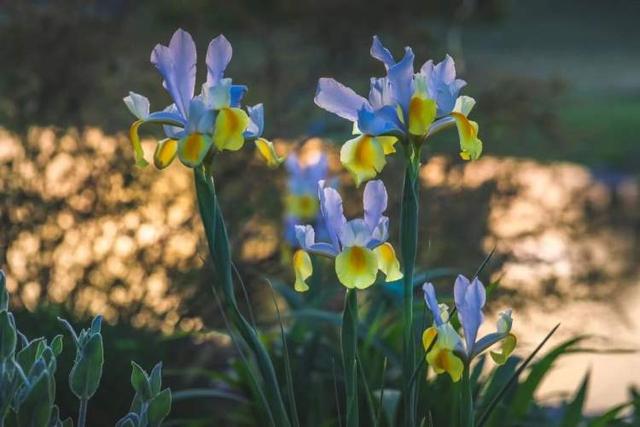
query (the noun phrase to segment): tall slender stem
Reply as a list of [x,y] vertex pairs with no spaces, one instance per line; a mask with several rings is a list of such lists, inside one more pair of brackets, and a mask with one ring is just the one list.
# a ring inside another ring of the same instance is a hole
[[470,371],[469,364],[465,363],[462,379],[461,386],[460,415],[460,427],[475,427],[474,408],[472,390],[472,386],[470,380]]
[[416,406],[415,383],[411,381],[415,366],[415,340],[413,328],[413,277],[417,253],[418,233],[419,189],[418,177],[420,162],[419,146],[410,142],[405,143],[406,155],[405,175],[401,206],[401,223],[400,227],[401,253],[403,265],[403,348],[403,403],[405,426],[416,426]]
[[88,405],[88,399],[82,398],[84,399],[80,399],[80,403],[78,416],[77,427],[85,427],[86,421],[86,417]]
[[273,365],[268,353],[258,336],[256,331],[246,319],[238,308],[235,296],[232,273],[233,269],[229,242],[225,224],[216,196],[213,180],[207,176],[206,170],[194,168],[196,190],[199,208],[205,230],[210,253],[214,263],[222,292],[222,303],[231,323],[238,331],[240,335],[255,356],[258,369],[264,382],[265,392],[275,423],[276,427],[288,427],[290,424]]
[[346,399],[346,427],[359,427],[358,392],[357,343],[358,312],[357,303],[357,290],[353,289],[348,289],[346,296],[342,322],[341,340],[345,383]]

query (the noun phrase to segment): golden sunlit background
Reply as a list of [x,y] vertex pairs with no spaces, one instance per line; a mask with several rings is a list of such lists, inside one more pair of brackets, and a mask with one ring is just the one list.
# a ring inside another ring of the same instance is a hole
[[[636,128],[640,111],[640,34],[637,28],[640,3],[631,1],[518,2],[505,0],[413,1],[261,1],[8,0],[0,3],[0,260],[19,320],[34,312],[47,325],[32,323],[33,335],[55,330],[55,314],[64,313],[81,322],[96,314],[104,315],[108,329],[126,330],[128,340],[106,346],[106,353],[152,362],[164,356],[166,368],[177,370],[189,366],[221,367],[232,346],[221,331],[224,325],[208,284],[213,279],[194,194],[192,172],[176,162],[167,171],[135,168],[127,131],[131,118],[121,99],[130,90],[147,95],[156,107],[169,101],[148,56],[155,43],[166,43],[178,26],[193,33],[202,59],[209,39],[224,32],[235,50],[228,74],[249,87],[248,104],[266,103],[266,135],[274,140],[279,153],[325,151],[331,175],[338,179],[350,214],[360,214],[360,193],[338,162],[339,144],[350,137],[351,128],[312,104],[317,77],[332,76],[365,94],[369,76],[384,72],[368,53],[371,36],[378,33],[396,54],[410,44],[419,58],[452,56],[474,99],[485,151],[481,160],[465,164],[458,158],[455,132],[440,135],[430,143],[428,160],[419,173],[423,189],[419,265],[426,269],[451,268],[468,275],[495,248],[486,276],[501,283],[497,298],[514,308],[514,328],[521,340],[520,353],[529,352],[555,323],[563,323],[554,342],[579,334],[593,335],[590,347],[632,349],[640,346],[640,148]],[[292,284],[282,217],[287,171],[270,171],[247,149],[215,164],[215,177],[237,262],[256,316],[267,322],[274,314],[265,277]],[[593,371],[586,409],[595,413],[625,400],[630,385],[640,385],[638,354],[580,354],[563,359],[538,393],[545,403],[576,387],[587,370]],[[399,160],[391,160],[382,175],[389,190],[392,240],[396,239],[402,179]],[[120,410],[130,398],[124,384],[124,398],[114,397],[110,407]],[[147,133],[142,144],[150,157],[157,134]],[[178,374],[171,381],[178,386],[189,382]],[[204,80],[204,65],[199,64],[198,81]],[[112,381],[104,394],[117,389]]]

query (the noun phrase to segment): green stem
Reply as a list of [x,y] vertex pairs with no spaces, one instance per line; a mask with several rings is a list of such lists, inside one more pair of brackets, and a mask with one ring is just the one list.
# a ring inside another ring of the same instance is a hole
[[210,253],[214,263],[222,292],[222,303],[231,323],[238,331],[240,335],[255,356],[258,368],[264,382],[265,391],[276,427],[289,427],[290,423],[286,410],[272,362],[266,349],[260,340],[256,331],[246,319],[238,308],[235,296],[232,274],[232,263],[228,236],[222,213],[217,200],[213,181],[202,168],[195,168],[195,182],[199,208],[205,230]]
[[415,367],[415,340],[413,328],[413,278],[417,252],[418,230],[419,192],[418,174],[420,163],[419,148],[409,141],[404,147],[407,151],[404,182],[401,206],[401,221],[400,228],[401,254],[404,271],[403,284],[404,291],[403,308],[403,403],[405,426],[412,427],[416,425],[416,406],[415,383],[411,380]]
[[475,425],[474,410],[472,385],[470,381],[470,368],[468,363],[465,363],[461,384],[460,411],[460,427],[474,427]]
[[357,294],[355,289],[349,289],[347,291],[343,315],[341,337],[346,399],[346,427],[359,427],[358,392],[357,341],[358,314],[357,307]]
[[80,403],[78,416],[77,427],[85,427],[86,421],[86,417],[88,405],[88,399],[80,399]]

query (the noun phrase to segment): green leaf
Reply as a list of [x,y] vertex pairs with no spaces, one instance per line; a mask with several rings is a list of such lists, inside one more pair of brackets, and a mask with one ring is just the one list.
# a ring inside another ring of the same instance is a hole
[[135,362],[132,361],[131,385],[134,389],[140,396],[143,401],[149,401],[153,396],[149,377],[145,371]]
[[567,340],[551,350],[538,361],[532,365],[526,380],[519,386],[512,403],[511,409],[514,420],[520,420],[525,416],[528,411],[530,404],[534,399],[535,392],[545,376],[549,373],[555,361],[561,356],[566,353],[574,346],[587,337],[581,336]]
[[37,359],[41,354],[44,348],[44,343],[42,338],[37,338],[28,343],[27,345],[18,352],[16,356],[16,360],[20,365],[23,371],[26,373],[30,372],[33,365]]
[[0,311],[0,362],[10,358],[14,355],[17,341],[16,329],[12,314],[7,311]]
[[578,427],[582,419],[582,413],[587,393],[590,377],[590,371],[585,376],[576,394],[571,402],[567,406],[560,425],[562,427]]
[[6,277],[3,271],[1,269],[0,272],[0,311],[8,311],[9,300],[9,296],[6,287]]
[[139,417],[136,413],[130,412],[116,423],[115,427],[137,427],[139,423]]
[[161,376],[162,366],[162,362],[158,362],[153,368],[150,375],[149,374],[151,392],[153,396],[157,395],[160,391],[162,382]]
[[27,391],[26,395],[21,402],[17,410],[17,416],[16,418],[18,427],[32,427],[47,426],[51,415],[53,402],[53,397],[50,392],[52,379],[49,373],[45,370],[33,381]]
[[166,388],[159,393],[149,402],[148,411],[148,420],[151,427],[159,427],[164,419],[169,415],[171,408],[171,403],[172,401],[170,389]]
[[104,356],[102,336],[98,333],[90,336],[82,348],[78,349],[75,361],[69,376],[69,384],[72,391],[79,399],[90,399],[98,389],[101,379],[104,360]]
[[628,402],[623,404],[613,407],[603,414],[595,418],[588,423],[588,427],[606,427],[612,425],[616,420],[621,412],[633,404],[630,402]]
[[343,316],[341,336],[342,352],[347,408],[346,427],[356,427],[359,425],[358,416],[358,398],[357,353],[357,330],[358,324],[357,301],[357,289],[348,289],[346,295],[345,304]]
[[58,356],[62,353],[63,347],[63,336],[61,335],[56,335],[51,341],[50,347],[55,355]]

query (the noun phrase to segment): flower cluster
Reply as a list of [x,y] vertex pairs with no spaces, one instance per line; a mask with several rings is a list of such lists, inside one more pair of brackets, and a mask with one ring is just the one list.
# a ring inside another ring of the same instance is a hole
[[379,270],[385,274],[387,282],[403,278],[393,246],[387,242],[388,236],[389,218],[383,214],[387,207],[387,193],[384,184],[379,180],[368,182],[364,191],[364,217],[347,221],[343,213],[343,206],[341,197],[335,189],[326,186],[324,181],[319,182],[318,194],[321,212],[330,242],[316,242],[316,232],[311,225],[296,226],[296,235],[301,249],[294,253],[293,261],[296,278],[294,289],[301,292],[309,289],[306,280],[312,273],[312,265],[308,252],[335,258],[335,269],[338,279],[345,287],[363,289],[374,284]]
[[502,351],[489,353],[496,364],[503,364],[515,348],[517,339],[511,332],[512,323],[511,310],[500,312],[496,332],[487,335],[477,340],[478,330],[484,319],[483,310],[486,298],[486,292],[482,283],[476,277],[471,282],[465,277],[459,274],[454,285],[454,297],[455,305],[462,328],[464,340],[457,332],[450,322],[449,309],[445,304],[438,304],[433,285],[429,283],[424,283],[423,288],[426,304],[433,317],[433,325],[423,332],[423,346],[427,352],[426,359],[436,373],[448,373],[454,382],[460,381],[465,365],[469,364],[471,360],[500,341]]
[[384,77],[371,79],[368,99],[357,94],[351,89],[330,78],[320,78],[314,102],[322,108],[352,122],[357,136],[343,144],[340,155],[341,163],[352,173],[357,185],[376,176],[386,164],[385,156],[396,152],[395,146],[398,141],[410,141],[419,145],[430,136],[455,124],[458,130],[461,150],[460,155],[465,160],[478,159],[482,150],[482,143],[478,137],[478,124],[466,118],[475,104],[473,98],[459,95],[460,91],[467,83],[457,78],[453,59],[448,54],[442,62],[435,64],[430,60],[424,63],[419,72],[414,73],[414,55],[412,49],[407,47],[403,58],[397,63],[389,50],[374,36],[370,54],[383,63],[388,74]]
[[317,195],[318,182],[327,179],[328,168],[327,157],[322,151],[318,151],[310,158],[304,160],[294,153],[288,154],[285,164],[285,168],[288,174],[287,185],[287,192],[285,200],[285,236],[288,242],[294,247],[298,246],[295,230],[296,225],[306,222],[313,222],[318,238],[325,238],[327,234],[319,207]]
[[151,61],[162,76],[164,86],[174,102],[162,111],[150,112],[150,101],[144,96],[132,92],[123,100],[131,112],[138,120],[131,125],[130,136],[135,152],[136,164],[142,167],[147,165],[138,135],[138,129],[142,124],[151,123],[162,125],[166,137],[157,144],[153,158],[155,166],[160,169],[167,167],[177,156],[184,165],[193,168],[201,165],[207,156],[212,156],[214,152],[226,150],[235,151],[243,147],[246,140],[253,140],[261,156],[269,166],[277,166],[282,160],[277,156],[272,143],[262,137],[264,122],[263,104],[258,104],[244,111],[241,107],[241,101],[248,89],[243,85],[233,84],[231,79],[223,76],[232,56],[232,47],[223,34],[215,38],[209,44],[206,57],[207,77],[199,95],[194,95],[196,80],[196,63],[197,59],[195,43],[189,33],[179,29],[173,35],[168,46],[157,44],[151,54]]

